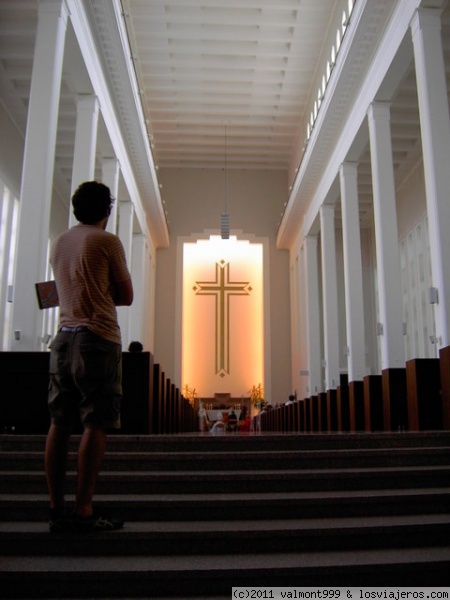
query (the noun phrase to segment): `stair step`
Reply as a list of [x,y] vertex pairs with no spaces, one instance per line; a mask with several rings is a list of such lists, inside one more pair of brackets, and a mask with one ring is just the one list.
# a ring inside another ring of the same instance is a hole
[[[422,432],[401,434],[301,434],[233,436],[186,435],[176,436],[111,436],[95,499],[98,511],[122,516],[126,522],[124,530],[102,534],[49,534],[48,529],[48,498],[43,470],[45,436],[0,435],[0,588],[4,598],[114,599],[231,597],[231,587],[308,586],[441,586],[448,585],[450,559],[450,432]],[[74,502],[76,449],[80,437],[73,436],[67,482],[67,499],[70,507]]]
[[[301,514],[304,518],[393,514],[434,513],[446,514],[450,506],[450,487],[420,489],[336,491],[308,492],[282,492],[238,494],[154,494],[146,495],[128,494],[124,495],[110,494],[96,496],[97,506],[109,512],[120,513],[127,521],[154,520],[198,520],[209,519],[213,520],[230,519],[270,519],[280,511],[288,517],[294,514]],[[0,520],[41,520],[47,518],[48,508],[48,497],[43,494],[0,494]],[[67,495],[68,503],[74,502],[73,496]]]
[[[249,470],[254,471],[278,468],[289,469],[312,469],[386,467],[392,467],[413,464],[417,466],[430,466],[447,465],[450,452],[450,447],[427,448],[357,449],[335,450],[331,452],[327,450],[301,450],[257,452],[250,451],[240,452],[220,452],[206,453],[184,452],[155,453],[147,452],[131,452],[123,453],[109,451],[105,457],[103,470],[150,471],[203,471],[207,469],[214,471],[233,471],[239,463],[239,470]],[[27,470],[42,469],[43,457],[41,452],[5,452],[0,453],[0,470]],[[72,451],[69,455],[69,468],[76,464],[76,453]]]
[[266,553],[296,551],[350,550],[388,547],[427,546],[447,546],[450,534],[450,515],[410,515],[402,516],[326,519],[276,519],[262,522],[248,521],[193,521],[187,522],[173,521],[161,522],[155,521],[127,522],[123,530],[101,534],[49,534],[47,522],[0,522],[0,552],[4,555],[94,555],[98,556],[125,555],[143,555],[157,551],[158,555],[169,555],[174,552],[186,554],[233,553]]
[[0,583],[5,597],[57,598],[61,599],[60,585],[64,586],[64,597],[133,597],[148,594],[179,594],[182,589],[185,597],[202,594],[231,594],[231,587],[256,586],[260,587],[289,586],[380,586],[405,586],[443,586],[448,584],[448,570],[450,566],[450,548],[446,547],[412,548],[328,552],[300,552],[260,555],[245,554],[223,555],[214,554],[197,556],[176,555],[162,556],[149,554],[145,556],[115,557],[51,556],[47,557],[11,556],[3,558]]
[[[378,489],[410,487],[415,484],[419,487],[444,487],[450,480],[450,465],[438,465],[438,466],[329,469],[316,470],[312,469],[295,469],[261,470],[256,472],[242,471],[160,471],[156,472],[144,471],[102,471],[96,487],[99,493],[139,494],[144,493],[173,493],[177,491],[184,493],[243,493],[268,491],[272,489],[279,491],[308,491]],[[0,471],[0,480],[4,489],[11,493],[46,493],[45,475],[43,471]],[[68,492],[75,489],[76,475],[75,471],[69,471],[67,475]]]
[[[244,450],[267,451],[274,447],[285,450],[308,449],[329,451],[350,447],[364,449],[437,447],[442,446],[450,447],[450,431],[422,431],[401,433],[385,432],[367,433],[363,432],[349,433],[268,433],[245,435],[233,435],[214,436],[198,433],[170,435],[126,435],[116,434],[108,436],[108,449],[120,452],[187,452],[229,450],[240,452]],[[45,445],[45,435],[0,434],[0,452],[21,449],[43,452]],[[72,435],[70,448],[75,449],[78,445],[80,435]]]

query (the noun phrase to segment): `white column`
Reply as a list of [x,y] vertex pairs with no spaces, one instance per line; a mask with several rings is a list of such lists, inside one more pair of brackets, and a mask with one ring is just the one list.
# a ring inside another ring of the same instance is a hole
[[397,221],[395,187],[390,127],[390,106],[386,103],[374,103],[369,107],[368,116],[370,142],[375,229],[380,322],[377,326],[381,344],[381,368],[405,368],[403,329],[401,277]]
[[[129,309],[129,341],[137,340],[143,343],[144,339],[144,324],[145,296],[146,286],[149,280],[148,269],[148,262],[145,255],[146,251],[146,242],[144,234],[134,234],[132,240],[132,254],[131,271],[134,293],[134,300],[132,305]],[[144,350],[150,350],[146,346]]]
[[320,335],[320,301],[319,292],[318,259],[317,253],[318,243],[317,236],[306,236],[304,243],[305,270],[306,280],[306,310],[307,318],[306,322],[309,374],[309,389],[310,395],[316,395],[322,391],[321,370]]
[[299,267],[299,256],[295,252],[290,269],[290,304],[291,326],[291,364],[292,382],[291,389],[299,391],[300,385],[301,350],[303,338],[301,330],[301,287],[300,278],[301,270]]
[[119,214],[119,222],[118,235],[124,247],[128,266],[130,269],[132,258],[132,246],[133,230],[134,208],[133,203],[129,201],[121,201],[118,208]]
[[309,369],[308,356],[309,352],[307,340],[308,340],[307,324],[308,320],[307,303],[307,290],[306,255],[305,244],[303,244],[299,251],[299,259],[298,263],[300,287],[299,300],[300,304],[298,308],[299,312],[301,344],[300,342],[299,370],[300,382],[300,398],[305,398],[310,395],[309,374]]
[[38,19],[28,115],[21,186],[20,215],[18,226],[18,242],[15,263],[15,272],[13,314],[13,325],[12,350],[34,351],[39,350],[42,325],[42,312],[38,309],[34,284],[45,279],[51,202],[58,114],[64,46],[68,14],[65,4],[62,0],[41,0],[38,9]]
[[[132,270],[132,250],[133,226],[134,208],[132,203],[128,201],[126,202],[119,202],[119,230],[118,234],[124,247],[128,267],[131,274]],[[120,326],[122,338],[122,345],[124,349],[127,349],[130,339],[129,322],[129,318],[131,310],[129,307],[118,307],[117,310],[119,326]]]
[[366,373],[363,286],[360,230],[357,179],[357,165],[353,163],[343,163],[340,168],[341,203],[342,209],[345,298],[347,345],[348,361],[348,381],[362,381]]
[[[143,304],[143,312],[142,316],[143,332],[142,330],[144,347],[151,352],[154,352],[155,318],[156,288],[156,266],[154,257],[155,253],[154,248],[149,245],[148,240],[145,240],[144,249],[144,261],[147,280],[144,279]],[[139,277],[138,273],[135,277]]]
[[423,9],[418,11],[412,21],[411,25],[415,62],[421,129],[425,183],[427,203],[430,244],[432,283],[438,294],[438,303],[434,305],[435,309],[436,329],[439,347],[450,346],[450,203],[449,199],[450,181],[450,135],[449,112],[444,59],[443,54],[440,17],[438,12]]
[[118,193],[119,175],[119,161],[115,158],[105,158],[102,162],[102,182],[110,188],[111,194],[115,199],[110,216],[108,220],[106,231],[116,234],[117,232],[117,222],[118,206],[119,202],[117,197]]
[[325,372],[325,390],[334,389],[339,385],[339,353],[338,300],[335,233],[335,205],[323,204],[320,209],[321,237],[322,263],[322,281],[324,328]]
[[[0,185],[0,220],[2,232],[4,248],[5,251],[0,256],[0,280],[1,284],[0,295],[0,315],[4,316],[6,315],[8,296],[8,269],[9,263],[13,249],[11,242],[12,240],[12,233],[14,213],[14,203],[12,194],[4,185]],[[1,349],[7,323],[6,320],[0,323],[0,347]]]
[[[90,181],[94,179],[95,169],[95,158],[97,135],[99,106],[97,97],[92,95],[80,95],[77,99],[77,115],[72,176],[71,194],[73,194],[80,184],[86,181]],[[77,221],[73,214],[72,210],[70,210],[69,217],[69,227],[75,225]]]

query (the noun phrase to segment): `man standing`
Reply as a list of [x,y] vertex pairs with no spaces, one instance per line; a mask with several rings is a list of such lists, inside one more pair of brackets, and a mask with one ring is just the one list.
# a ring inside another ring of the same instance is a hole
[[[51,421],[45,448],[45,468],[50,501],[50,531],[106,531],[121,528],[124,521],[106,518],[95,513],[93,507],[93,498],[95,485],[104,457],[108,429],[120,429],[120,406],[122,395],[121,379],[122,373],[121,338],[117,317],[116,306],[131,305],[133,298],[133,288],[121,240],[105,230],[113,201],[108,186],[92,181],[81,184],[72,197],[73,212],[79,223],[60,235],[53,244],[50,257],[60,301],[60,329],[51,346],[49,405]],[[77,488],[73,516],[66,512],[64,492],[69,441],[73,423],[80,419],[84,428],[77,454]]]

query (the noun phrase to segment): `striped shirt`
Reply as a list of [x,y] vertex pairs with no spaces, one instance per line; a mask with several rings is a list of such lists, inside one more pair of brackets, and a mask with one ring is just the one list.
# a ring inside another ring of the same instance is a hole
[[109,341],[121,344],[121,336],[117,318],[117,313],[113,298],[116,284],[131,278],[127,267],[124,249],[119,238],[97,226],[80,223],[60,235],[52,246],[50,260],[52,265],[60,303],[60,325],[73,327],[78,326],[86,326],[97,335]]

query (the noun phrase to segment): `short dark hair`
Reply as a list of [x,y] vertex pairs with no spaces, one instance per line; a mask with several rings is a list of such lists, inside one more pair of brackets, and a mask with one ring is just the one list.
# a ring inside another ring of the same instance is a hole
[[84,224],[94,224],[100,221],[104,218],[109,215],[114,200],[111,195],[109,187],[102,183],[95,181],[89,181],[81,184],[72,196],[73,213],[78,221]]
[[137,341],[131,341],[129,345],[128,350],[130,352],[142,352],[143,350],[143,346],[141,342]]

